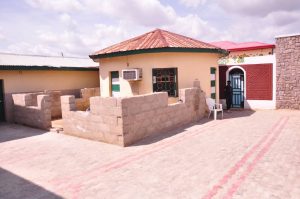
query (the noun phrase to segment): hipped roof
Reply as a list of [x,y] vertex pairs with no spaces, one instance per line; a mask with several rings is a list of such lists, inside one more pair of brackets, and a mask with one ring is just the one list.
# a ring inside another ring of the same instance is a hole
[[94,59],[99,58],[122,56],[131,54],[135,54],[157,52],[205,52],[222,53],[226,53],[226,51],[222,49],[211,44],[188,37],[160,29],[157,29],[150,32],[144,34],[122,42],[103,49],[96,52],[89,56]]

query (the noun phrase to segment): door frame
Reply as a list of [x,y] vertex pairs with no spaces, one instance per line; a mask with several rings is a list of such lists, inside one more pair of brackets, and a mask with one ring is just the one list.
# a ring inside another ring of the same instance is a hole
[[229,68],[226,72],[226,82],[229,81],[229,74],[231,70],[238,69],[242,70],[244,74],[244,99],[246,102],[247,96],[247,88],[246,90],[247,86],[246,88],[247,82],[247,77],[245,69],[240,66],[233,66]]
[[109,78],[110,76],[110,84],[109,82],[110,86],[109,84],[110,90],[110,96],[113,97],[113,79],[112,74],[114,73],[118,73],[118,77],[119,81],[118,86],[119,84],[119,94],[120,92],[120,72],[118,71],[110,71]]
[[[2,103],[1,102],[0,107],[1,105],[2,104],[2,108],[1,106],[0,108],[1,111],[1,108],[3,112],[0,112],[0,122],[1,122],[5,121],[6,117],[5,119],[5,101],[4,97],[5,99],[4,92],[4,80],[2,79],[0,79],[0,93],[1,91],[0,95],[2,95]],[[1,119],[2,118],[4,119]]]
[[245,106],[247,99],[247,88],[246,90],[247,86],[246,88],[247,83],[247,79],[246,72],[244,68],[240,66],[231,66],[226,72],[226,82],[229,81],[230,81],[230,72],[235,69],[239,69],[243,72],[244,78],[243,93],[244,104],[243,107],[239,107],[241,108],[245,108]]

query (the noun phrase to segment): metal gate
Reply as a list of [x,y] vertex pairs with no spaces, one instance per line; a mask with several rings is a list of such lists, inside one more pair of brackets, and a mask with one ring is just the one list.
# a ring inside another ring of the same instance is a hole
[[232,103],[232,107],[237,108],[244,108],[244,76],[243,72],[239,69],[238,70],[234,70],[230,72],[229,78],[231,82],[231,85],[233,90]]
[[178,96],[177,77],[177,68],[156,68],[152,70],[153,84],[153,92],[158,92],[163,91],[168,92],[168,96],[176,97]]

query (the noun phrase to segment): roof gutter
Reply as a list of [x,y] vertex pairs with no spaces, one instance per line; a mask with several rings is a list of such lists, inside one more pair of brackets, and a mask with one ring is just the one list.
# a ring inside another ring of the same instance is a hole
[[227,49],[227,50],[231,52],[242,51],[252,50],[263,49],[271,48],[275,48],[275,45],[272,44],[270,45],[257,46],[249,47],[234,48],[230,49],[231,48]]
[[159,48],[143,49],[126,51],[122,51],[109,53],[103,54],[89,55],[90,58],[94,60],[97,59],[105,58],[114,57],[124,56],[137,54],[152,53],[171,52],[186,52],[205,53],[211,53],[224,54],[226,55],[230,53],[226,50],[219,48],[214,49],[202,48],[173,48],[167,47],[165,48]]

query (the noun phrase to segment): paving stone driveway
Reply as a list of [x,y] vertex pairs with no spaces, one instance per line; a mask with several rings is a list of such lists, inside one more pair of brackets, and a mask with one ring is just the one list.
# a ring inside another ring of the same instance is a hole
[[13,198],[114,198],[136,198],[140,199],[153,198],[231,198],[262,199],[278,198],[287,199],[300,199],[300,111],[279,110],[281,111],[237,111],[226,113],[224,119],[215,121],[204,119],[200,122],[165,134],[161,136],[150,137],[130,147],[123,148],[107,144],[82,139],[61,134],[51,133],[15,125],[0,124],[0,199]]

